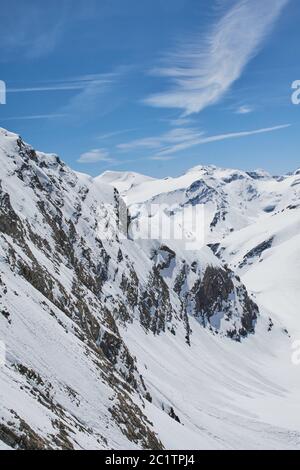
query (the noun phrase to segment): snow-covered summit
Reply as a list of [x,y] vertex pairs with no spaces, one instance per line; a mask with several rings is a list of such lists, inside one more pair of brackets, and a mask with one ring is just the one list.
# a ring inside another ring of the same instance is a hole
[[110,184],[117,188],[120,193],[123,193],[145,182],[154,180],[152,178],[138,173],[132,172],[123,172],[111,171],[107,171],[94,179],[98,183],[103,183]]

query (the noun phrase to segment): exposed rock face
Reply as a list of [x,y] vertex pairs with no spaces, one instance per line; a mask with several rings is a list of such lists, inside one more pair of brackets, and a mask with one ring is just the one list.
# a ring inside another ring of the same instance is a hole
[[147,286],[141,298],[140,313],[140,319],[141,323],[145,328],[147,330],[151,330],[155,335],[165,331],[167,323],[170,323],[172,319],[172,307],[170,300],[168,287],[164,280],[155,267],[154,267],[152,272],[150,273]]
[[[255,331],[255,324],[259,313],[258,308],[254,301],[250,298],[245,287],[241,284],[239,279],[227,268],[223,268],[212,266],[207,266],[203,275],[199,275],[196,279],[191,290],[186,290],[187,281],[190,269],[184,264],[181,271],[176,279],[174,288],[182,300],[183,310],[185,310],[198,319],[204,327],[208,327],[213,331],[217,333],[224,331],[226,335],[238,341],[242,338]],[[225,329],[222,325],[226,324]]]
[[244,257],[242,262],[240,263],[239,267],[241,268],[247,264],[253,262],[253,258],[261,257],[262,253],[267,250],[271,248],[274,240],[274,236],[269,239],[264,241],[254,248],[249,251]]
[[222,269],[218,269],[209,266],[205,271],[203,278],[198,284],[194,286],[195,299],[197,312],[210,318],[216,311],[221,311],[223,302],[227,300],[229,296],[234,290],[234,286],[229,274],[229,273]]
[[[194,286],[195,303],[196,311],[196,315],[200,315],[204,325],[207,323],[213,324],[214,317],[220,316],[220,311],[224,316],[226,321],[233,322],[232,329],[227,331],[227,335],[238,340],[250,333],[254,333],[255,323],[257,319],[258,312],[258,308],[254,302],[250,299],[245,288],[239,285],[235,286],[234,281],[237,281],[232,272],[227,269],[219,269],[209,266],[206,270],[202,281]],[[235,296],[239,301],[239,310],[230,303]]]
[[[202,262],[201,255],[178,253],[172,248],[154,241],[148,251],[136,242],[127,239],[117,230],[120,220],[118,192],[109,186],[97,186],[91,178],[74,173],[56,156],[36,152],[19,138],[1,130],[0,225],[0,327],[6,339],[9,353],[7,366],[0,370],[0,381],[8,382],[18,397],[25,397],[31,410],[45,422],[43,428],[18,407],[12,409],[9,401],[1,403],[0,439],[10,446],[18,449],[73,448],[108,448],[114,445],[160,449],[162,445],[150,421],[144,413],[145,399],[152,400],[136,361],[120,332],[120,327],[130,328],[132,323],[140,323],[146,335],[174,334],[183,329],[187,344],[192,346],[192,334],[189,324],[189,316],[196,317],[204,327],[210,327],[212,331],[238,340],[253,332],[258,310],[241,283],[210,254],[211,264]],[[170,417],[179,419],[170,404]],[[210,194],[204,187],[201,198]],[[44,351],[43,360],[39,358],[39,350]]]
[[23,232],[22,227],[20,220],[15,213],[11,205],[9,194],[3,192],[1,182],[0,183],[0,223],[1,231],[6,234],[18,239],[22,239]]

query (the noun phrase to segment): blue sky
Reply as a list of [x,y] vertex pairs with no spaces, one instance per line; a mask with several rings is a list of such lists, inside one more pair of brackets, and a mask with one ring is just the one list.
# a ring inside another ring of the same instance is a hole
[[300,107],[291,103],[291,84],[300,78],[300,2],[296,0],[59,0],[11,0],[7,2],[0,0],[2,24],[0,34],[0,79],[7,83],[7,104],[0,106],[0,125],[22,135],[25,140],[40,150],[56,153],[76,170],[96,175],[106,170],[136,171],[156,176],[177,175],[198,164],[208,164],[245,169],[265,168],[274,174],[290,171],[300,167],[299,149]]

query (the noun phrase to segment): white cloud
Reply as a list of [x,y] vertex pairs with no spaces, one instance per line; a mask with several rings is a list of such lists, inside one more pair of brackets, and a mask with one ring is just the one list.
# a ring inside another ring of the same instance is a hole
[[[60,92],[68,90],[75,91],[64,105],[57,109],[55,115],[56,119],[64,119],[68,118],[68,122],[74,122],[85,119],[89,119],[96,114],[103,115],[107,112],[114,106],[112,98],[108,99],[108,95],[111,91],[113,86],[121,75],[121,71],[111,72],[112,73],[93,74],[70,78],[65,80],[57,80],[46,83],[35,84],[31,86],[11,87],[7,90],[10,93]],[[49,115],[45,115],[45,118],[52,117]],[[103,102],[106,97],[106,103]],[[41,119],[41,116],[36,117]]]
[[253,112],[254,110],[255,109],[251,106],[247,105],[243,105],[239,107],[238,107],[236,111],[236,114],[248,114]]
[[170,156],[159,155],[155,155],[151,157],[148,159],[155,161],[169,161],[174,159],[174,157]]
[[106,86],[112,83],[113,79],[115,78],[115,74],[111,73],[112,74],[99,74],[87,75],[73,78],[65,80],[59,80],[46,83],[42,83],[37,85],[18,87],[9,87],[7,90],[8,93],[21,93],[44,92],[53,91],[84,90],[91,86]]
[[147,138],[138,139],[125,143],[118,144],[117,147],[120,150],[128,151],[138,149],[138,148],[151,149],[159,148],[161,145],[161,138],[159,137],[151,137]]
[[32,120],[51,119],[57,119],[67,116],[63,114],[57,114],[53,113],[55,114],[51,114],[31,115],[15,116],[11,117],[3,118],[1,119],[5,121],[24,120]]
[[230,88],[235,81],[239,79],[249,61],[257,54],[262,44],[282,10],[289,0],[236,0],[234,5],[214,26],[211,31],[205,38],[196,37],[186,45],[168,57],[166,65],[156,71],[160,75],[171,79],[173,86],[169,91],[148,97],[145,102],[150,105],[158,107],[175,108],[183,109],[184,116],[199,112],[205,108],[218,102]]
[[100,135],[96,138],[99,140],[104,140],[109,139],[116,136],[123,134],[129,133],[138,130],[135,128],[131,128],[133,129],[125,129],[117,131],[115,131]]
[[118,145],[117,148],[126,151],[131,151],[139,149],[156,150],[156,154],[151,157],[152,160],[164,160],[171,159],[170,156],[171,155],[195,146],[220,141],[251,136],[260,134],[273,132],[290,127],[290,124],[286,124],[247,131],[235,132],[210,136],[206,136],[204,132],[193,128],[176,128],[159,136],[140,139]]
[[113,162],[113,160],[110,156],[108,151],[105,149],[93,149],[89,151],[82,154],[78,160],[79,163],[85,163],[83,164],[102,162],[109,162],[109,163]]
[[119,95],[116,91],[113,95],[112,91],[113,87],[121,77],[128,70],[120,68],[114,72],[106,74],[94,75],[90,75],[82,78],[83,85],[79,92],[72,96],[67,104],[61,107],[58,111],[60,113],[69,115],[69,120],[82,124],[83,120],[88,120],[103,116],[116,108],[119,104]]
[[170,155],[189,148],[199,145],[231,139],[238,138],[246,137],[260,134],[272,132],[290,127],[290,124],[284,124],[286,125],[281,125],[267,128],[263,128],[249,131],[236,132],[224,134],[215,135],[206,137],[204,136],[198,138],[196,137],[169,147],[162,150],[155,157]]
[[175,127],[189,125],[193,122],[193,120],[189,118],[180,118],[176,119],[173,119],[169,121],[169,123],[170,125]]
[[175,128],[159,136],[139,139],[126,143],[119,144],[117,147],[118,149],[127,151],[134,150],[139,148],[150,149],[158,149],[166,144],[176,144],[190,141],[203,135],[203,132],[190,128]]

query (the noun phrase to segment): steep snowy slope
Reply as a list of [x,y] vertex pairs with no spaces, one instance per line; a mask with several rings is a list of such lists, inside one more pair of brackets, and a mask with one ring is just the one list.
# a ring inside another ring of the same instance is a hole
[[[236,273],[229,266],[227,240],[234,235],[231,231],[269,220],[275,199],[277,210],[296,203],[295,187],[286,183],[287,178],[297,181],[297,174],[279,181],[261,173],[253,175],[213,168],[197,168],[177,180],[156,181],[136,174],[107,173],[96,179],[72,171],[56,156],[36,152],[16,135],[0,128],[0,339],[6,346],[6,363],[0,366],[0,445],[18,449],[43,448],[77,449],[196,448],[300,448],[299,403],[299,375],[290,361],[290,343],[284,316],[272,318],[268,305],[258,308],[255,295],[249,293]],[[141,217],[143,201],[164,201],[174,206],[168,217],[186,207],[205,202],[211,219],[205,228],[216,246],[188,250],[185,241],[162,237],[136,240],[123,235],[124,207],[117,188],[130,203],[129,219],[133,224],[146,223]],[[232,254],[232,264],[240,273],[239,258]]]
[[299,310],[300,300],[300,291],[299,287],[300,273],[300,205],[290,205],[260,222],[255,223],[241,231],[231,235],[222,242],[219,248],[220,257],[224,260],[238,272],[248,287],[254,292],[259,303],[271,312],[271,316],[275,316],[285,323],[290,333],[295,340],[300,338],[300,314]]
[[7,351],[5,366],[0,368],[1,419],[0,437],[6,444],[16,448],[80,448],[161,447],[160,443],[142,410],[146,390],[131,355],[119,334],[112,312],[99,295],[99,291],[107,296],[111,286],[103,287],[117,263],[108,264],[111,256],[117,256],[112,245],[109,256],[99,238],[96,211],[100,212],[99,220],[104,219],[110,204],[114,204],[115,193],[111,187],[103,185],[100,192],[89,177],[78,177],[55,156],[36,153],[16,136],[1,130],[1,189],[0,193],[1,261],[0,285],[1,299],[0,332]]

